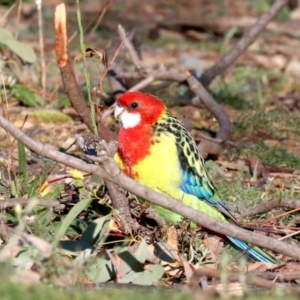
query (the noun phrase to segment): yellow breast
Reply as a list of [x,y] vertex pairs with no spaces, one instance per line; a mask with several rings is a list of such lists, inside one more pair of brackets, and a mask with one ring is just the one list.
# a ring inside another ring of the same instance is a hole
[[[225,219],[221,213],[219,213],[212,207],[205,202],[197,198],[196,196],[184,193],[180,188],[183,180],[182,170],[180,168],[180,164],[175,141],[175,137],[171,134],[166,133],[158,137],[156,137],[151,148],[149,155],[135,165],[131,167],[131,174],[134,174],[134,179],[144,185],[156,191],[170,196],[197,210],[202,211],[214,217],[218,216],[218,218],[225,221]],[[182,217],[159,206],[155,206],[155,210],[166,219],[172,223],[179,222]],[[115,159],[121,169],[124,170],[121,159],[116,155]]]

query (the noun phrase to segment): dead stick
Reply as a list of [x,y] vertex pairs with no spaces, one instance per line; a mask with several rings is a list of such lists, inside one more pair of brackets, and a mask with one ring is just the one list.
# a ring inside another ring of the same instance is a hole
[[204,86],[208,86],[213,81],[215,77],[224,72],[225,68],[226,69],[236,61],[239,56],[252,44],[260,33],[264,30],[267,25],[288,2],[288,0],[276,0],[268,11],[261,16],[256,22],[249,30],[237,43],[230,51],[227,55],[226,55],[217,63],[208,69],[204,72],[200,79]]
[[0,116],[0,126],[12,135],[30,149],[40,155],[80,170],[91,173],[111,181],[125,189],[155,204],[170,210],[204,227],[224,235],[234,237],[255,245],[267,248],[300,261],[300,250],[298,246],[293,245],[264,236],[241,228],[234,225],[225,223],[183,204],[179,201],[172,199],[172,198],[149,189],[128,177],[120,170],[112,158],[102,153],[103,161],[102,165],[94,165],[88,164],[77,158],[61,153],[54,149],[44,144],[33,139],[17,128],[10,122],[6,119]]

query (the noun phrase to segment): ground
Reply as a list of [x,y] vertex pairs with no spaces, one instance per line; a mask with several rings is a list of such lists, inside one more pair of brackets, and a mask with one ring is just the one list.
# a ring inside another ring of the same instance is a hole
[[[188,220],[174,227],[159,227],[143,217],[143,212],[149,206],[133,195],[128,195],[136,218],[146,227],[136,235],[129,235],[120,230],[118,223],[110,222],[109,207],[111,203],[101,179],[76,173],[73,169],[44,159],[25,149],[0,127],[1,163],[1,198],[15,204],[34,198],[56,201],[50,209],[32,202],[27,208],[1,206],[2,265],[9,257],[13,262],[5,265],[12,274],[7,281],[14,281],[16,274],[23,280],[48,283],[66,288],[76,283],[90,288],[95,283],[108,281],[133,282],[145,285],[150,282],[164,286],[183,285],[188,277],[188,271],[176,257],[182,254],[195,268],[204,265],[214,268],[221,265],[232,271],[245,268],[238,253],[220,239],[203,231],[190,229]],[[292,245],[298,245],[299,216],[300,142],[299,96],[300,66],[299,36],[300,8],[285,7],[244,53],[209,85],[209,90],[228,115],[231,122],[231,130],[220,155],[209,157],[206,161],[210,174],[222,197],[243,225],[269,228],[268,232],[259,232],[263,235],[284,239]],[[105,49],[113,38],[118,36],[117,25],[122,24],[128,32],[134,27],[144,64],[152,69],[164,68],[180,72],[191,70],[199,77],[208,68],[220,60],[236,43],[257,18],[270,8],[270,1],[216,1],[154,1],[145,4],[135,0],[106,2],[90,0],[80,4],[86,47],[99,50]],[[0,79],[6,83],[1,92],[4,116],[29,136],[54,148],[82,157],[82,153],[74,143],[75,135],[88,132],[87,126],[81,121],[65,93],[55,54],[54,10],[59,1],[47,1],[43,6],[43,27],[45,58],[45,67],[41,63],[38,25],[38,14],[34,3],[29,2],[21,5],[19,18],[17,7],[9,13],[9,6],[0,5],[3,27],[21,42],[33,49],[37,59],[32,63],[28,54],[20,53],[17,48],[8,45],[0,30],[0,43],[2,54]],[[191,104],[192,95],[185,84],[156,82],[144,89],[161,97],[175,115],[183,121],[198,143],[208,134],[213,138],[220,126],[209,110]],[[67,13],[68,37],[74,36],[69,44],[71,58],[78,57],[80,50],[76,5],[70,1],[66,5]],[[87,59],[87,68],[90,78],[92,94],[105,70],[104,64],[96,59]],[[283,282],[298,283],[299,264],[291,260],[275,274],[283,277]],[[73,61],[79,87],[87,99],[87,90],[83,64],[81,59]],[[151,261],[148,255],[158,248],[167,256],[172,256],[170,261]],[[252,209],[269,201],[282,201],[281,205],[251,214]],[[109,115],[104,121],[115,139],[119,125]],[[264,266],[261,274],[270,279],[274,279],[274,266]],[[135,69],[128,54],[124,59],[127,70]],[[106,99],[97,95],[94,99],[105,110]],[[110,87],[106,78],[103,82],[103,94],[110,94]],[[123,258],[122,257],[134,252],[138,262]],[[258,270],[262,265],[248,263],[248,270]],[[279,261],[285,262],[289,257],[273,253]],[[128,80],[126,84],[128,88],[135,84],[135,80]],[[43,71],[46,79],[46,85],[43,89]],[[84,257],[90,257],[89,263],[84,263]],[[98,18],[100,25],[92,29]],[[56,247],[58,240],[64,240]],[[120,270],[113,270],[119,264]],[[32,235],[37,240],[29,240]]]

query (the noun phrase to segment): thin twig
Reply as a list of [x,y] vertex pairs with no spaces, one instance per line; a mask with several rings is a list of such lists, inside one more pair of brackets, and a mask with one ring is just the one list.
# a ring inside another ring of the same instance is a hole
[[8,10],[1,16],[0,21],[0,26],[4,28],[5,26],[6,28],[6,23],[7,25],[9,15],[13,12],[19,3],[19,1],[15,1],[17,2],[14,2]]
[[44,46],[43,27],[43,22],[42,17],[43,19],[42,12],[42,0],[35,0],[36,4],[38,13],[38,22],[39,42],[40,49],[41,69],[41,84],[43,97],[46,93],[46,66],[45,59]]
[[[216,135],[217,139],[225,141],[228,137],[230,133],[230,123],[229,118],[222,106],[217,103],[213,97],[202,85],[197,79],[188,72],[187,73],[187,81],[189,85],[191,91],[195,93],[201,99],[203,103],[206,107],[216,118],[218,122],[220,127]],[[198,146],[200,152],[205,159],[209,155],[207,154],[219,155],[223,148],[221,143],[216,143],[210,141],[206,139],[200,142]]]
[[[17,205],[26,206],[34,201],[32,199],[22,198],[13,198],[9,200],[4,200],[0,201],[0,209],[2,210],[8,208],[14,207]],[[34,202],[34,204],[38,206],[51,207],[56,209],[61,210],[65,208],[65,205],[60,203],[59,201],[48,200],[42,199],[35,199]]]
[[123,26],[119,24],[118,27],[118,31],[120,36],[123,41],[124,39],[124,44],[127,49],[129,52],[132,60],[134,64],[137,68],[139,72],[143,71],[146,72],[146,67],[140,58],[137,52],[134,48],[134,47],[128,38],[128,36]]
[[258,205],[250,209],[243,213],[242,212],[242,216],[246,216],[247,217],[265,213],[272,210],[273,209],[281,207],[282,208],[299,209],[300,207],[300,202],[299,200],[291,199],[275,199]]
[[260,222],[260,224],[267,223],[269,223],[279,218],[282,218],[283,217],[299,211],[300,211],[300,207],[299,207],[297,208],[296,208],[290,211],[286,212],[283,213],[275,216],[273,216]]
[[129,89],[128,91],[137,91],[142,89],[149,85],[154,81],[154,77],[151,75],[149,75],[149,76],[142,80],[138,83]]
[[15,30],[14,37],[17,41],[18,38],[19,28],[21,13],[22,3],[23,2],[22,0],[18,0],[17,3],[18,3],[17,12],[17,16]]
[[97,19],[92,29],[91,29],[89,34],[86,39],[88,40],[94,33],[97,29],[103,18],[107,10],[110,3],[110,0],[107,0],[105,4],[104,2],[103,8],[101,9]]
[[283,240],[288,238],[299,234],[300,233],[299,229],[298,231],[294,232],[291,233],[278,239],[279,240]]

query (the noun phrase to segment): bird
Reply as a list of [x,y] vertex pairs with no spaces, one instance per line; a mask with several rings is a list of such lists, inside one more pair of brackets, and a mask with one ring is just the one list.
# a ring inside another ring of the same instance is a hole
[[[115,118],[120,121],[121,125],[118,135],[118,148],[114,158],[119,167],[126,175],[155,191],[169,196],[197,210],[226,223],[233,223],[239,226],[235,218],[221,198],[215,186],[209,176],[203,159],[194,140],[181,121],[171,114],[164,103],[156,96],[138,91],[126,92],[119,97],[116,103],[114,114]],[[253,260],[268,263],[278,264],[277,260],[257,246],[252,247],[247,243],[234,237],[226,236],[230,243],[241,251],[245,252],[248,257]],[[170,223],[175,223],[181,220],[181,216],[166,209],[158,206],[154,209]]]

